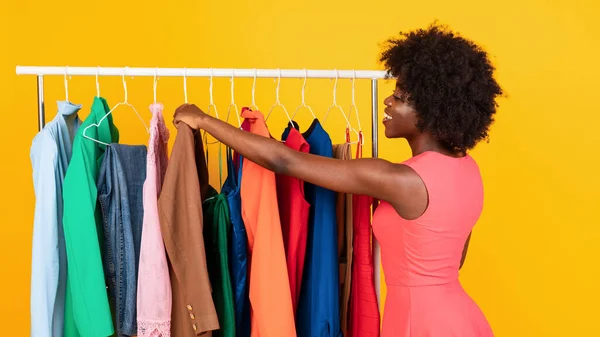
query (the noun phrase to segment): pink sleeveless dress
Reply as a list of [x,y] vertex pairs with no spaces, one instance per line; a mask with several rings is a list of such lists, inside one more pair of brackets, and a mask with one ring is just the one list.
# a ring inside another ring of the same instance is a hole
[[460,261],[465,240],[481,214],[483,203],[483,186],[478,166],[471,156],[456,158],[429,151],[403,162],[418,173],[428,190],[429,203],[425,213],[415,220],[406,220],[400,217],[389,203],[383,202],[377,208],[372,221],[374,234],[379,242],[387,289],[381,337],[491,337],[493,333],[485,317],[477,305],[463,289],[458,279]]

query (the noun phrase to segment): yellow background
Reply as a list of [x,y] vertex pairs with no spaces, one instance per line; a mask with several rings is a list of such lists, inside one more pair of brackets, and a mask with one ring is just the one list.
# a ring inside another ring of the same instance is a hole
[[[498,68],[497,77],[506,91],[488,144],[481,144],[472,154],[480,163],[486,187],[485,211],[475,229],[467,263],[460,276],[465,287],[485,313],[498,336],[597,336],[600,298],[599,284],[600,247],[598,137],[600,126],[599,96],[598,2],[577,0],[563,1],[506,0],[502,1],[232,1],[150,1],[61,1],[1,0],[0,5],[0,129],[2,148],[0,234],[1,279],[0,324],[3,336],[27,336],[29,328],[29,294],[32,224],[34,203],[29,148],[37,129],[35,76],[15,76],[15,65],[123,66],[356,69],[381,69],[377,61],[380,43],[401,30],[423,27],[437,19],[485,46]],[[321,117],[332,102],[332,80],[309,80],[305,99]],[[128,78],[130,100],[147,121],[151,117],[147,107],[152,101],[152,78]],[[124,108],[114,114],[124,143],[147,143],[147,136],[133,113]],[[183,99],[182,78],[160,78],[157,97],[165,104],[167,120]],[[81,115],[86,117],[95,92],[94,77],[73,77],[69,82],[71,101],[84,104]],[[46,77],[47,121],[55,116],[57,100],[64,99],[63,77]],[[370,83],[358,82],[356,98],[363,127],[370,130]],[[291,113],[299,103],[302,80],[282,80],[281,99]],[[380,138],[380,155],[396,162],[408,157],[409,151],[404,141],[390,141]],[[257,104],[265,113],[275,101],[275,82],[269,79],[257,81]],[[100,78],[100,90],[112,106],[124,98],[120,78]],[[208,79],[188,79],[189,101],[208,107]],[[229,80],[216,78],[214,96],[222,119],[229,103]],[[340,113],[334,111],[325,125],[335,141],[343,141],[343,125]],[[250,104],[251,80],[237,80],[236,101],[238,107]],[[347,111],[350,105],[350,81],[340,81],[338,101]],[[286,119],[279,109],[268,122],[274,135],[279,135]],[[391,92],[394,83],[381,81],[379,103]],[[217,183],[216,148],[212,147],[211,182]],[[305,110],[298,119],[305,128],[311,118]],[[368,131],[366,149],[372,147]]]

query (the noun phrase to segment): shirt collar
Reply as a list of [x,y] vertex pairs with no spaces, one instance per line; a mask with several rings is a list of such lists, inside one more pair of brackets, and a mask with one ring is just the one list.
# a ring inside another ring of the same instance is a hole
[[68,116],[72,115],[76,113],[82,108],[82,104],[74,104],[68,101],[57,101],[58,109],[58,113],[64,116]]
[[63,148],[66,153],[68,158],[70,159],[74,137],[81,123],[77,113],[81,109],[82,105],[80,104],[76,104],[66,101],[57,101],[58,108],[58,112],[55,118],[57,120],[60,130],[59,135]]

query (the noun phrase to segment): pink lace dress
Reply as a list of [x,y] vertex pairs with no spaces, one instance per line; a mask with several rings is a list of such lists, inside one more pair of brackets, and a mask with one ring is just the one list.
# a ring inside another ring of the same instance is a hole
[[144,212],[138,278],[137,303],[138,337],[170,337],[170,333],[172,298],[171,286],[165,250],[159,222],[157,201],[162,185],[168,161],[167,152],[169,133],[162,116],[163,104],[155,103],[149,106],[153,116],[151,120],[149,145],[147,153],[147,174],[143,189],[143,202]]

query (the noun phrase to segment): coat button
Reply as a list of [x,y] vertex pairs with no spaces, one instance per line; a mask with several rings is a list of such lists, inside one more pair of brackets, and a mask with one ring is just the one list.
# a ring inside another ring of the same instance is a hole
[[195,319],[195,315],[194,314],[190,314],[190,318],[193,319]]
[[192,326],[194,331],[198,330],[197,329],[197,328],[196,324],[193,324]]
[[188,311],[192,311],[193,309],[191,305],[187,305],[187,307]]

